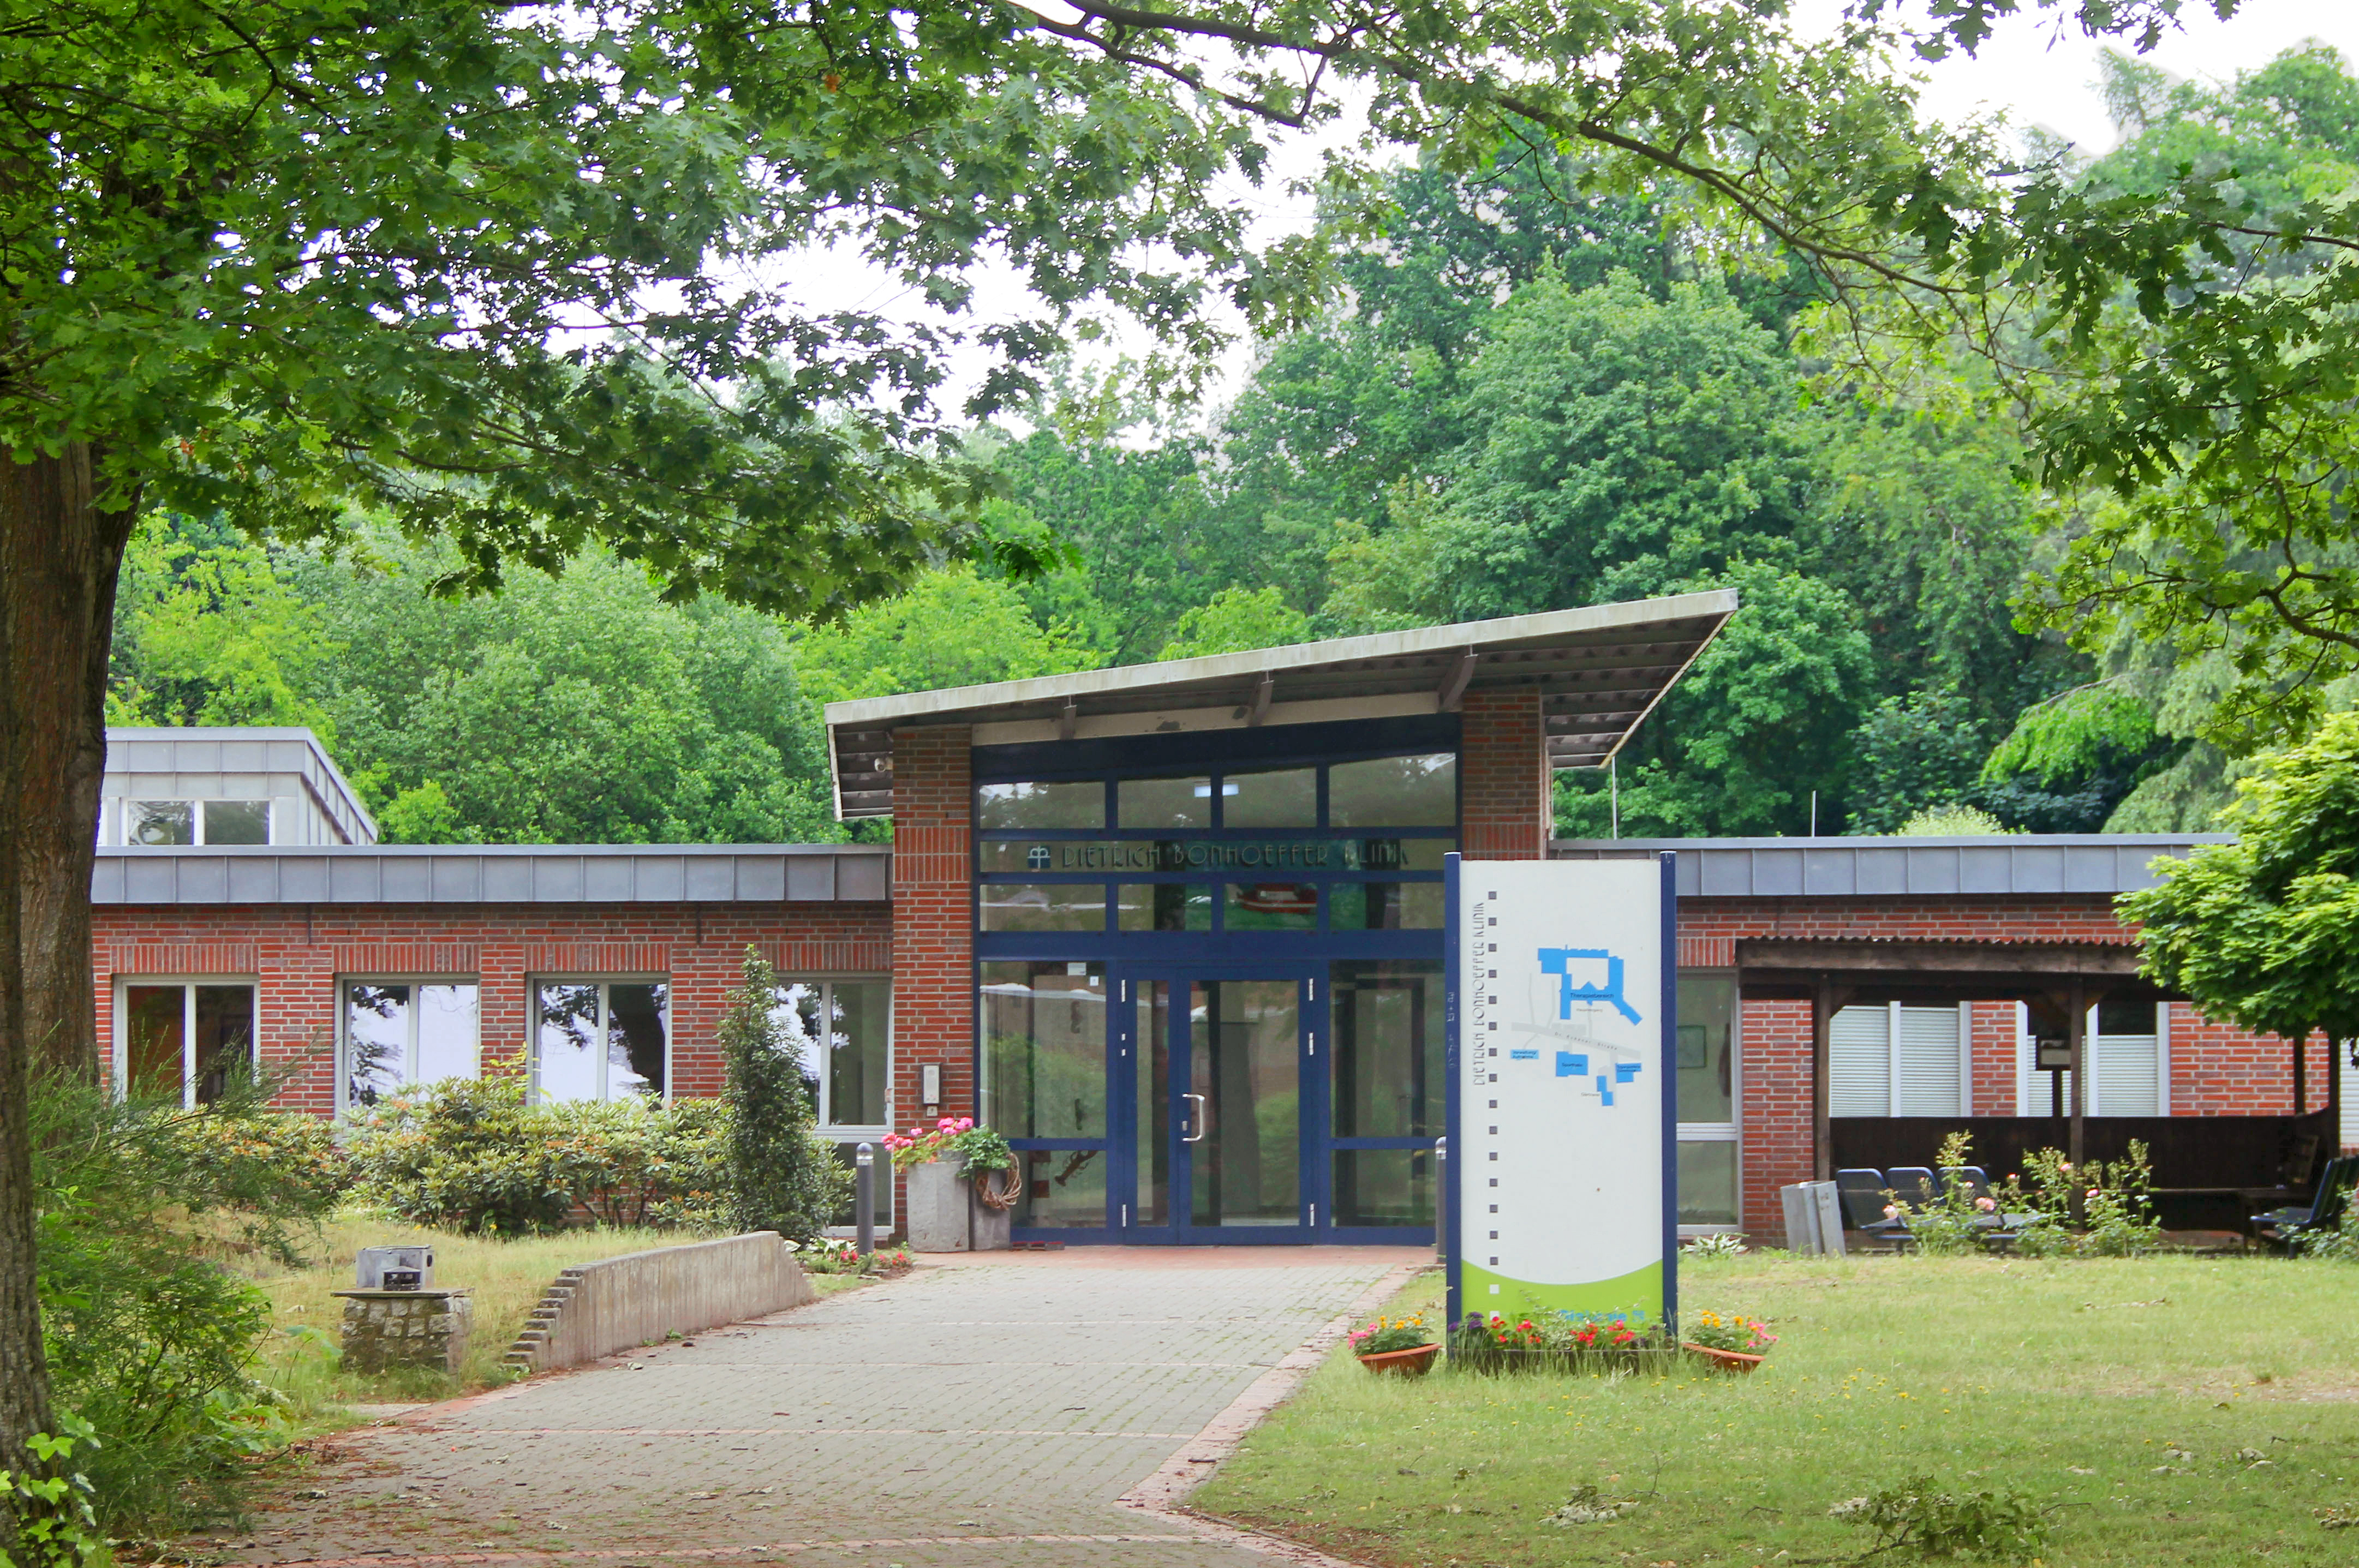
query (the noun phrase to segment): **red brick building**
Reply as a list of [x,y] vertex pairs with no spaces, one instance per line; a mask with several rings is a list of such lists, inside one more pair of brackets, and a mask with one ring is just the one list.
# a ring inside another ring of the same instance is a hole
[[[550,1098],[717,1092],[713,1024],[748,946],[781,969],[780,1017],[799,1038],[825,1124],[844,1147],[931,1114],[980,1114],[1010,1136],[1027,1169],[1017,1234],[1081,1241],[1405,1240],[1430,1236],[1442,1103],[1441,860],[1676,852],[1680,895],[1680,1145],[1682,1223],[1777,1236],[1779,1186],[1842,1163],[1926,1163],[1940,1129],[1966,1124],[1991,1145],[2051,1141],[2054,1076],[2031,1065],[2031,1015],[2015,999],[1844,1005],[1815,1033],[1810,1002],[1750,995],[1745,945],[1908,941],[2127,945],[2110,902],[2190,841],[2114,838],[1549,843],[1551,771],[1606,762],[1735,608],[1733,595],[1697,596],[832,706],[827,717],[841,811],[894,820],[894,846],[384,847],[325,755],[300,731],[120,735],[95,878],[93,979],[114,1075],[201,1099],[221,1053],[248,1050],[288,1078],[285,1103],[331,1116],[411,1080],[517,1072]],[[2210,1185],[2268,1186],[2299,1141],[2359,1142],[2325,1120],[2339,1065],[2313,1042],[2296,1105],[2294,1052],[2124,992],[2091,1007],[2081,1108],[2093,1150],[2202,1122]]]

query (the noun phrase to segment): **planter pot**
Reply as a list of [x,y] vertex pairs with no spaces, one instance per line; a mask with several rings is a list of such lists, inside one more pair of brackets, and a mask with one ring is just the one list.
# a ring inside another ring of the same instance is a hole
[[906,1223],[908,1247],[913,1252],[956,1252],[969,1250],[973,1243],[968,1223],[972,1187],[965,1178],[963,1158],[940,1160],[910,1167],[906,1175]]
[[[973,1182],[964,1184],[968,1190],[972,1225],[972,1246],[974,1250],[1003,1250],[1011,1249],[1012,1210],[984,1203],[975,1191]],[[998,1184],[1004,1191],[1006,1175],[1001,1173],[986,1173],[982,1179]]]
[[1717,1349],[1682,1341],[1682,1347],[1718,1369],[1737,1373],[1749,1373],[1762,1363],[1766,1356]]
[[1416,1377],[1426,1375],[1440,1348],[1440,1344],[1430,1344],[1401,1350],[1357,1357],[1360,1365],[1373,1373],[1392,1373],[1402,1376]]

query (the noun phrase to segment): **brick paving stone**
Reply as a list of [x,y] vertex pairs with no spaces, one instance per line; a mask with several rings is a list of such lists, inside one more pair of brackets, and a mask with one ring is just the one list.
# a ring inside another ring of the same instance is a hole
[[964,1260],[796,1310],[428,1411],[337,1444],[334,1457],[269,1501],[249,1534],[193,1544],[223,1561],[260,1563],[455,1556],[500,1568],[501,1554],[567,1554],[623,1568],[723,1554],[724,1561],[945,1568],[1024,1563],[1053,1568],[1216,1568],[1267,1561],[1114,1503],[1224,1409],[1259,1375],[1334,1317],[1405,1254],[1394,1249],[1173,1249]]

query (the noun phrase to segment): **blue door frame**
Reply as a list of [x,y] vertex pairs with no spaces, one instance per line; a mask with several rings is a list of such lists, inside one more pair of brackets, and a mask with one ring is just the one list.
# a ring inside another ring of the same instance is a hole
[[[1250,963],[1170,959],[1156,962],[1111,964],[1107,975],[1107,1141],[1011,1138],[1015,1149],[1074,1152],[1103,1147],[1107,1160],[1105,1222],[1102,1227],[1016,1227],[1016,1241],[1147,1245],[1431,1244],[1433,1227],[1337,1225],[1332,1190],[1335,1153],[1353,1150],[1406,1150],[1431,1157],[1433,1138],[1332,1136],[1329,966],[1309,961]],[[1194,1040],[1189,988],[1208,981],[1291,981],[1297,988],[1298,1154],[1299,1179],[1295,1224],[1201,1226],[1192,1220],[1196,1163],[1189,1133],[1201,1130],[1188,1098],[1209,1088],[1190,1083]],[[1160,1103],[1167,1186],[1164,1218],[1146,1221],[1139,1197],[1142,1140],[1155,1135],[1139,1122],[1141,1075],[1151,1073],[1154,1042],[1140,1038],[1140,1003],[1145,985],[1168,986],[1164,1047],[1169,1067]]]

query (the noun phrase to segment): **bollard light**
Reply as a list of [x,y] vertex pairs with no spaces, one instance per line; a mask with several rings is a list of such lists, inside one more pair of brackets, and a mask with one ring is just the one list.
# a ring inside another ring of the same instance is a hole
[[855,1152],[856,1182],[855,1203],[856,1243],[858,1252],[864,1256],[873,1253],[875,1247],[875,1152],[871,1143],[864,1141],[857,1144]]

